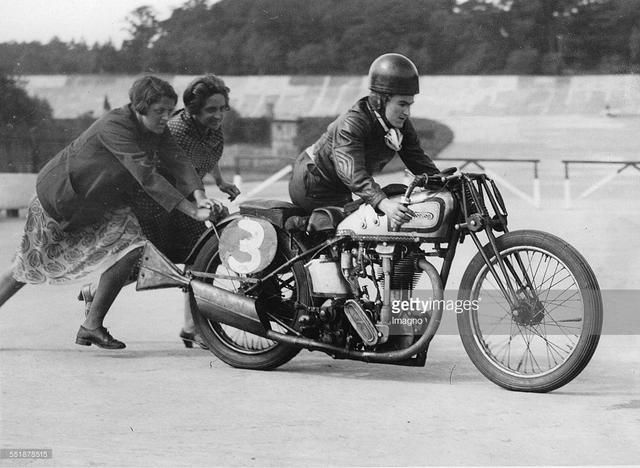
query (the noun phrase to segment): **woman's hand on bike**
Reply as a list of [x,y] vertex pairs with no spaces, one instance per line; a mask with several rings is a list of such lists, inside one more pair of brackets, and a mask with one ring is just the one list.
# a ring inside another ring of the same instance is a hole
[[228,216],[229,212],[227,208],[220,202],[216,200],[206,198],[208,199],[201,199],[197,202],[198,208],[209,208],[209,215],[206,220],[216,220]]
[[196,206],[200,208],[208,207],[212,209],[217,202],[217,201],[208,197],[207,196],[204,190],[195,190],[193,193],[193,197],[195,201]]
[[239,189],[235,184],[226,181],[222,181],[217,185],[221,191],[229,196],[229,201],[233,201],[241,193]]
[[203,222],[209,220],[212,214],[212,209],[209,207],[196,207],[195,210],[191,216],[195,220]]
[[200,197],[194,203],[185,198],[178,204],[177,209],[195,220],[203,222],[211,219],[214,212],[223,210],[224,208],[218,202]]

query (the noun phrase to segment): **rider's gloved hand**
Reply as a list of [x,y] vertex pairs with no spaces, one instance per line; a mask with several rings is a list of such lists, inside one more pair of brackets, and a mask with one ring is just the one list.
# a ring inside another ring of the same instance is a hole
[[393,226],[399,226],[411,220],[415,216],[414,212],[402,203],[392,201],[387,198],[382,200],[377,207],[379,210],[385,213]]

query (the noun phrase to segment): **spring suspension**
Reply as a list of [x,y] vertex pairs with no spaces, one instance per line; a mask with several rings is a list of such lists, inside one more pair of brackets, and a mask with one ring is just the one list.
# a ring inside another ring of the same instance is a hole
[[[484,214],[488,212],[484,203],[484,198],[483,193],[476,189],[472,182],[470,181],[463,185],[463,190],[467,208],[467,216],[474,213]],[[479,207],[474,198],[472,192],[472,190],[476,192],[476,197],[479,203]]]

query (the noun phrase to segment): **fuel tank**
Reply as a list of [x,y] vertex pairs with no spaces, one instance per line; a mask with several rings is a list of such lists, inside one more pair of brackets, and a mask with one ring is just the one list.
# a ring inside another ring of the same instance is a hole
[[[416,215],[412,220],[393,231],[388,218],[381,212],[377,212],[370,204],[362,204],[359,209],[348,216],[337,226],[336,235],[349,235],[355,240],[369,240],[392,241],[415,240],[422,242],[447,242],[455,223],[456,202],[452,194],[447,190],[423,190],[413,192],[408,206]],[[401,195],[389,197],[393,201],[400,202]]]

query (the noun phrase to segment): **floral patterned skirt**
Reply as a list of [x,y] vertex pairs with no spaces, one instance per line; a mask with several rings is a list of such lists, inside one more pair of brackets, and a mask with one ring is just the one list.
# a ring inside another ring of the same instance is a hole
[[130,208],[122,208],[106,212],[101,221],[77,230],[67,232],[62,230],[57,222],[44,211],[39,200],[35,197],[30,201],[22,242],[16,253],[12,267],[13,278],[23,283],[38,284],[46,283],[51,284],[71,283],[80,280],[93,281],[103,272],[131,251],[143,246],[146,241],[137,219]]

